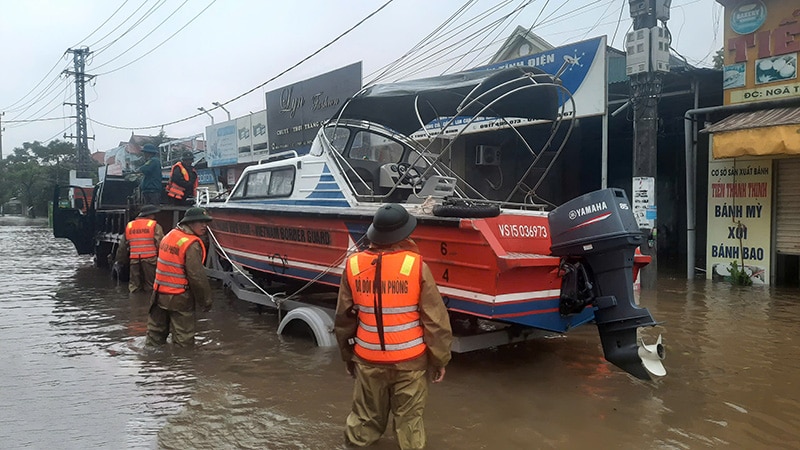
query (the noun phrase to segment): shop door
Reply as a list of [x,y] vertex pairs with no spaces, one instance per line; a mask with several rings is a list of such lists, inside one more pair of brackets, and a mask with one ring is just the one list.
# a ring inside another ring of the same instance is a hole
[[800,281],[800,158],[777,160],[777,193],[775,205],[776,209],[775,236],[776,265],[774,273],[776,277],[775,282],[780,285],[798,285]]
[[800,255],[800,159],[784,159],[778,161],[776,215],[776,249],[779,254]]

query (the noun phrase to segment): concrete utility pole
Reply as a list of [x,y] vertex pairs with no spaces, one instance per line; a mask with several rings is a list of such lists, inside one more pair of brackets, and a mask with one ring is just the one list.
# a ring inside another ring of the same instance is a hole
[[2,116],[6,113],[4,112],[0,112],[0,159],[1,161],[3,157],[2,146],[2,132],[5,131],[3,127],[2,126]]
[[652,261],[646,270],[640,272],[642,277],[641,281],[643,288],[655,288],[658,270],[657,247],[657,196],[656,189],[657,167],[658,102],[661,92],[661,72],[669,72],[669,39],[666,27],[657,27],[658,20],[665,22],[669,19],[669,7],[672,0],[629,0],[630,13],[633,20],[633,31],[626,37],[627,71],[630,78],[630,98],[633,108],[634,123],[633,174],[632,204],[640,226],[646,237],[645,242],[641,247],[641,252],[651,256]]
[[68,139],[76,138],[77,166],[77,176],[81,178],[92,178],[89,162],[90,158],[88,146],[87,120],[85,98],[85,83],[95,77],[84,73],[86,57],[90,54],[89,47],[79,49],[69,49],[66,51],[73,54],[74,72],[64,71],[64,73],[75,76],[75,86],[76,96],[75,103],[64,103],[70,105],[74,105],[76,110],[76,135],[63,136]]

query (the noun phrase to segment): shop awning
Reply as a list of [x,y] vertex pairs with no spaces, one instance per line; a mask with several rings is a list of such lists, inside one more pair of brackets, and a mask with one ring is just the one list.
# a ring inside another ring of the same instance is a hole
[[729,158],[750,155],[758,156],[779,155],[800,155],[800,107],[789,107],[738,113],[734,114],[711,125],[702,131],[713,133],[713,158]]

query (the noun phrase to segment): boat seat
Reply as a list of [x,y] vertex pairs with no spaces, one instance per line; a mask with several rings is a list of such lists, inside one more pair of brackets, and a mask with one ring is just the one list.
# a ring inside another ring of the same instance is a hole
[[[354,167],[353,170],[348,170],[346,173],[347,178],[350,180],[356,193],[360,195],[371,195],[375,193],[369,189],[374,189],[374,177],[371,171],[363,167]],[[358,180],[360,176],[361,180]]]
[[407,203],[422,203],[429,197],[441,199],[447,197],[452,196],[454,192],[456,184],[456,179],[453,177],[449,177],[434,175],[428,178],[419,192],[410,194],[407,199]]

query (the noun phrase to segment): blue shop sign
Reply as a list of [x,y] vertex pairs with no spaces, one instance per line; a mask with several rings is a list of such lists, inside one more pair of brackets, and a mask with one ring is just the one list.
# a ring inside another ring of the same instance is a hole
[[756,0],[751,2],[747,2],[739,5],[734,9],[731,15],[730,24],[733,31],[741,35],[749,34],[759,29],[765,22],[767,15],[767,8],[761,0]]

